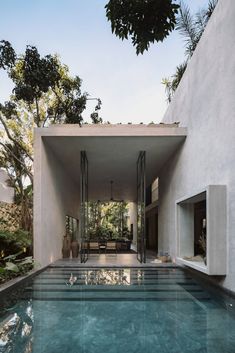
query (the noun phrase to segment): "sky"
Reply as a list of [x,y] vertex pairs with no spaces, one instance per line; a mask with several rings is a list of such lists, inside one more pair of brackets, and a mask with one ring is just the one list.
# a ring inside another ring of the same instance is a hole
[[[106,19],[104,6],[109,0],[0,0],[1,17],[0,28],[0,40],[2,39],[10,41],[17,53],[24,53],[26,45],[33,45],[37,47],[41,55],[52,54],[58,54],[62,62],[68,66],[72,75],[77,75],[83,80],[82,89],[89,93],[90,97],[99,97],[102,102],[101,118],[112,123],[141,123],[160,122],[167,108],[167,102],[164,87],[161,82],[163,77],[170,77],[174,72],[177,65],[184,61],[184,41],[177,31],[173,32],[164,42],[151,45],[150,49],[142,55],[136,55],[135,50],[130,41],[122,41],[111,33],[110,23]],[[7,100],[12,90],[12,85],[4,72],[0,72],[0,102]],[[208,0],[185,0],[193,12],[207,5]],[[84,117],[87,122],[95,104],[95,101],[89,101]]]

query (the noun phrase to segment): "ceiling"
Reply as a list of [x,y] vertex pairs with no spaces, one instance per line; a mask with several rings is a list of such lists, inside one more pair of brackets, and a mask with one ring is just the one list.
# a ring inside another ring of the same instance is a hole
[[42,138],[46,147],[51,149],[56,158],[61,163],[61,167],[66,171],[79,187],[80,183],[80,151],[86,151],[89,165],[89,200],[110,200],[110,181],[114,180],[113,189],[113,197],[116,199],[123,199],[127,201],[136,201],[136,164],[138,157],[140,151],[146,151],[146,185],[149,185],[158,175],[161,168],[184,140],[185,136],[114,136],[110,137],[104,136],[43,136]]

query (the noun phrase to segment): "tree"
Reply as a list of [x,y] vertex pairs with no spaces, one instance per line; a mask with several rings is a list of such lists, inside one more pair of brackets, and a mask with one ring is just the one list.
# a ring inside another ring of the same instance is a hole
[[17,56],[9,42],[5,41],[0,41],[0,68],[5,69],[14,84],[13,95],[10,103],[7,101],[6,108],[11,104],[15,105],[20,102],[23,110],[32,115],[34,126],[41,127],[56,123],[72,123],[83,124],[82,114],[86,107],[87,100],[92,99],[97,100],[97,105],[93,115],[97,124],[98,115],[101,105],[101,101],[97,98],[89,98],[88,92],[81,93],[82,80],[77,76],[74,77],[70,76],[68,67],[62,64],[57,56],[48,55],[41,57],[36,47],[32,46],[27,46],[24,55]]
[[14,94],[13,101],[24,102],[28,110],[32,115],[35,126],[42,127],[54,123],[76,123],[80,124],[83,122],[82,113],[85,110],[87,93],[81,93],[81,86],[82,80],[77,76],[71,77],[67,66],[61,64],[58,57],[49,55],[41,57],[36,47],[27,46],[24,56],[17,58],[13,67],[8,70],[10,77],[15,85],[13,90]]
[[180,5],[174,3],[174,0],[110,0],[106,5],[106,15],[111,24],[112,31],[115,35],[123,40],[130,37],[138,55],[139,53],[143,54],[144,51],[149,49],[151,43],[162,41],[174,30],[176,23],[176,16]]
[[[14,84],[13,93],[10,100],[0,105],[0,121],[3,131],[0,130],[0,166],[6,169],[9,175],[10,183],[15,188],[15,196],[16,202],[20,204],[22,208],[22,225],[23,229],[31,230],[32,226],[29,209],[32,205],[33,171],[33,127],[43,127],[58,123],[76,123],[80,125],[83,123],[82,114],[86,107],[86,103],[89,98],[88,93],[82,93],[81,88],[82,81],[78,76],[70,77],[68,66],[61,64],[57,56],[48,55],[41,57],[36,47],[27,46],[24,55],[17,56],[10,43],[6,41],[0,41],[0,68],[4,69]],[[95,123],[99,123],[103,121],[98,115],[101,105],[101,100],[94,98],[98,101],[91,118]]]
[[14,66],[16,58],[16,55],[14,50],[11,45],[8,41],[3,40],[1,41],[0,42],[0,69],[8,69]]
[[0,150],[0,166],[6,169],[9,177],[10,186],[14,187],[15,193],[15,202],[21,205],[22,212],[21,228],[30,231],[32,230],[31,213],[30,209],[32,208],[32,190],[33,180],[32,165],[33,161],[32,144],[32,130],[31,123],[27,120],[27,116],[24,114],[21,115],[20,110],[17,111],[16,105],[11,102],[8,102],[4,105],[0,105],[0,121],[1,121],[5,131],[1,133]]
[[107,202],[103,202],[97,201],[99,202],[89,202],[88,208],[89,210],[89,223],[88,227],[90,236],[105,238],[116,238],[120,237],[124,229],[127,228],[127,224],[128,204],[125,202],[117,202],[113,201]]

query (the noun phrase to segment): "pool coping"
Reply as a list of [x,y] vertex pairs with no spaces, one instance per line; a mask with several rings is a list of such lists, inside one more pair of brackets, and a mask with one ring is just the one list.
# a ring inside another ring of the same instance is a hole
[[183,266],[179,266],[183,269],[194,275],[192,276],[199,281],[202,286],[208,287],[208,290],[213,288],[214,291],[215,289],[215,293],[213,294],[217,294],[216,293],[224,297],[229,297],[235,300],[235,291],[232,290],[222,286],[220,283],[216,282],[216,278],[221,277],[219,278],[223,278],[226,276],[209,276],[194,269]]
[[17,288],[21,285],[28,281],[28,280],[32,278],[50,266],[46,266],[44,267],[38,268],[31,271],[25,275],[14,278],[0,285],[0,298],[6,294],[7,293],[11,291],[15,288]]

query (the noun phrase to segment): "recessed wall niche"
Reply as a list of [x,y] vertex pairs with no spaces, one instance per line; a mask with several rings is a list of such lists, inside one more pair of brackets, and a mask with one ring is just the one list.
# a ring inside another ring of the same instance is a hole
[[205,273],[209,275],[226,275],[226,190],[226,186],[222,185],[210,185],[194,194],[186,196],[176,201],[176,218],[177,240],[177,262],[184,265],[188,266]]

